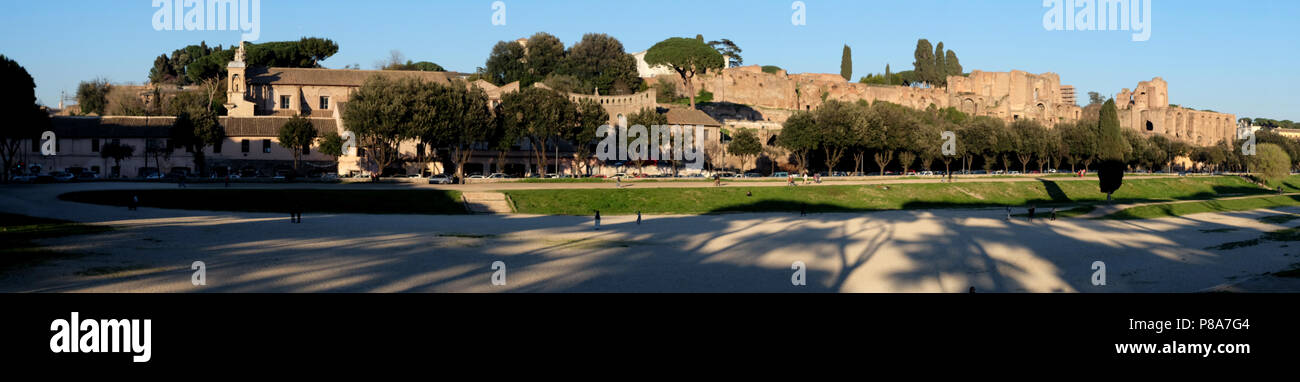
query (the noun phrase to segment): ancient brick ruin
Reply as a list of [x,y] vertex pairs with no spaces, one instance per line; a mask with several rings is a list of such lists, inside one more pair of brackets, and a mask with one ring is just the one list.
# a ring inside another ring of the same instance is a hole
[[[1037,121],[1049,127],[1061,122],[1072,122],[1083,118],[1083,110],[1075,103],[1074,87],[1061,84],[1059,75],[1052,73],[1033,74],[1022,71],[998,72],[973,71],[966,76],[949,76],[947,88],[929,88],[852,83],[835,74],[789,74],[783,71],[764,73],[758,65],[727,69],[696,77],[697,88],[713,93],[714,102],[746,105],[753,112],[734,115],[715,115],[721,122],[757,121],[781,123],[794,112],[812,110],[829,100],[855,102],[859,100],[886,101],[917,109],[954,107],[970,115],[995,117],[1010,122],[1021,119]],[[1232,137],[1235,127],[1235,115],[1206,111],[1200,111],[1169,105],[1166,81],[1158,78],[1140,83],[1134,92],[1126,89],[1115,96],[1122,126],[1148,134],[1161,134],[1196,145],[1210,145]],[[659,76],[651,81],[665,80],[681,88],[681,80],[675,76]]]

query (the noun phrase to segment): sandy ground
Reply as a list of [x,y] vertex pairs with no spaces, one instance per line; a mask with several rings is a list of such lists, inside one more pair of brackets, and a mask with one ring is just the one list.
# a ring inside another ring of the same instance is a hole
[[[973,286],[980,292],[1105,292],[1300,291],[1298,280],[1265,276],[1300,263],[1300,249],[1279,241],[1225,251],[1204,249],[1227,242],[1258,238],[1261,233],[1288,226],[1260,223],[1257,217],[1300,211],[1289,208],[1135,221],[1064,220],[1004,221],[1005,209],[816,214],[804,217],[788,213],[687,216],[649,216],[638,226],[634,216],[607,216],[597,232],[590,218],[551,216],[306,215],[303,224],[290,224],[287,215],[120,208],[58,201],[58,193],[86,189],[176,187],[167,185],[98,183],[84,184],[0,186],[0,211],[110,225],[119,228],[106,234],[45,240],[39,242],[60,251],[82,254],[0,274],[0,292],[964,292]],[[206,264],[206,286],[193,286],[191,264],[197,260]],[[1092,285],[1094,261],[1106,263],[1106,285]],[[806,286],[791,285],[796,261],[806,265]],[[492,263],[504,262],[506,285],[494,285]]]

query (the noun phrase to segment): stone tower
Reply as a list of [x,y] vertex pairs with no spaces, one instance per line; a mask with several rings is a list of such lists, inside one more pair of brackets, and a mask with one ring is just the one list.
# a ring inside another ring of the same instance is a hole
[[228,71],[227,86],[227,102],[224,106],[226,107],[229,116],[246,117],[251,117],[255,115],[255,108],[253,103],[247,100],[247,67],[245,62],[246,52],[246,46],[245,42],[241,42],[235,53],[234,60],[228,63],[227,67]]

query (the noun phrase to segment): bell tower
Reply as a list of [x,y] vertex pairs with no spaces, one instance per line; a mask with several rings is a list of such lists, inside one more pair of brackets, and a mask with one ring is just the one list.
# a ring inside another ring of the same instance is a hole
[[224,106],[226,107],[229,116],[247,117],[251,117],[255,115],[254,104],[248,100],[246,96],[248,83],[245,60],[246,54],[246,42],[241,42],[235,53],[234,60],[228,63],[227,67],[228,71],[227,86],[227,102]]

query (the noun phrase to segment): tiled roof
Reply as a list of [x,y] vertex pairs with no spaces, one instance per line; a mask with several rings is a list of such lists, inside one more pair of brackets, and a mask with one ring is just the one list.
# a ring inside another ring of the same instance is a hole
[[152,138],[167,137],[175,117],[120,117],[116,116],[102,117],[72,117],[56,116],[51,118],[51,124],[56,135],[60,137],[79,138]]
[[[225,129],[226,136],[239,137],[277,137],[280,129],[291,117],[221,117],[221,123]],[[336,121],[331,118],[307,118],[316,129],[318,136],[328,132],[337,132]]]
[[715,120],[707,114],[702,111],[696,109],[680,108],[670,108],[666,116],[667,120],[670,125],[690,125],[716,127],[722,126],[722,124]]
[[[164,138],[169,136],[174,117],[111,117],[51,117],[53,129],[57,136],[67,138]],[[225,130],[225,135],[233,137],[276,137],[280,128],[290,117],[265,116],[267,117],[220,117],[220,122]],[[320,135],[326,132],[337,132],[336,120],[331,118],[308,118]]]
[[414,78],[444,84],[450,83],[449,75],[444,72],[410,71],[382,71],[308,68],[276,68],[252,67],[247,70],[248,82],[256,84],[320,86],[343,86],[360,87],[370,77],[374,75],[381,75],[391,79],[404,78]]

